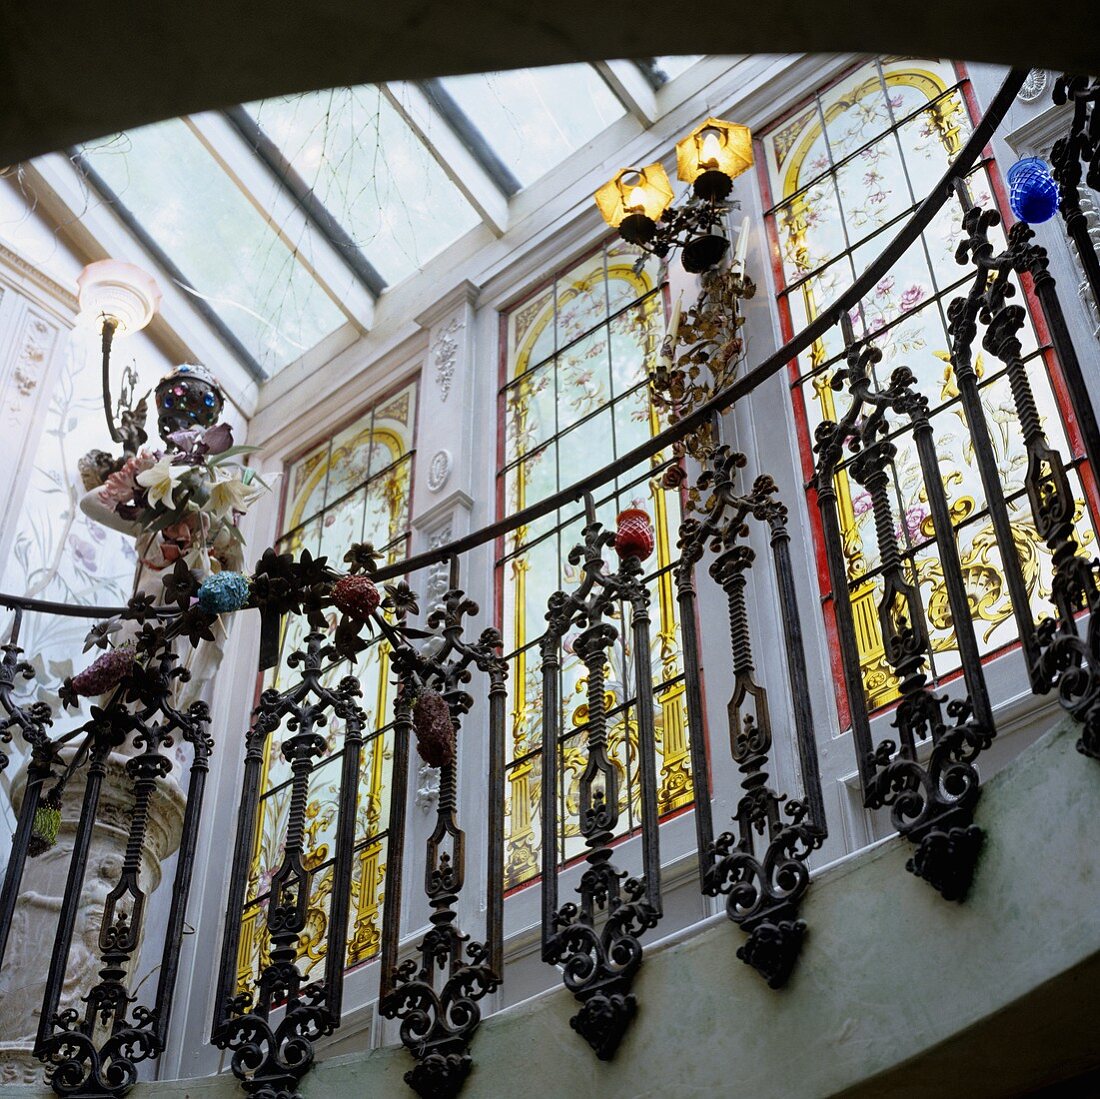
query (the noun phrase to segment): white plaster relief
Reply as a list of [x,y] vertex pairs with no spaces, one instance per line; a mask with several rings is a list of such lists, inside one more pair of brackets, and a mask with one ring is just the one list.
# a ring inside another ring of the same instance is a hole
[[437,492],[443,488],[449,478],[453,465],[452,453],[445,449],[441,449],[434,454],[430,461],[427,474],[427,484],[430,491]]
[[456,369],[458,352],[458,342],[457,335],[466,325],[455,316],[438,331],[432,351],[436,382],[440,388],[440,400],[445,403],[450,394]]
[[32,317],[27,324],[22,348],[13,367],[8,402],[9,419],[15,422],[25,400],[32,395],[38,384],[43,365],[47,360],[56,330],[40,318]]
[[1023,102],[1033,102],[1041,96],[1047,87],[1048,75],[1046,70],[1038,68],[1033,68],[1029,72],[1016,97]]

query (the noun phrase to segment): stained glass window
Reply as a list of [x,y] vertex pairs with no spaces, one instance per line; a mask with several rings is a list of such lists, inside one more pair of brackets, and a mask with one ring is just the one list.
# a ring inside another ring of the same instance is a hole
[[[636,253],[617,241],[555,278],[504,318],[507,373],[500,396],[503,459],[500,480],[502,506],[509,514],[573,483],[649,438],[660,426],[648,395],[647,374],[665,329],[663,289],[656,266],[636,267]],[[542,683],[538,641],[544,631],[547,600],[554,590],[576,586],[580,571],[567,561],[569,549],[582,540],[583,510],[573,506],[518,529],[504,540],[497,568],[504,644],[508,655],[511,727],[506,808],[506,882],[511,888],[537,876],[540,857],[539,804],[541,793]],[[648,579],[654,628],[652,655],[661,814],[667,814],[692,803],[680,637],[671,572],[680,501],[656,485],[671,456],[661,453],[648,468],[631,470],[596,496],[598,519],[611,530],[620,509],[642,506],[653,517],[658,543]],[[608,663],[606,704],[611,755],[620,773],[620,828],[624,834],[638,827],[637,727],[627,610],[616,623],[620,636]],[[562,831],[559,856],[563,861],[580,854],[584,846],[574,822],[586,732],[585,668],[564,640],[560,724]]]
[[[282,532],[276,547],[283,553],[325,555],[339,567],[351,543],[371,541],[387,563],[401,559],[407,550],[417,388],[414,382],[362,414],[352,423],[289,465],[285,478]],[[355,857],[346,966],[369,960],[380,944],[382,891],[386,858],[389,774],[393,751],[388,644],[375,637],[351,669],[363,688],[361,703],[367,715],[355,831]],[[299,963],[308,979],[322,976],[331,891],[342,738],[342,722],[330,715],[326,752],[315,762],[310,779],[306,812],[304,866],[314,873],[309,921],[301,941]],[[291,770],[277,747],[286,730],[277,730],[267,742],[256,846],[253,856],[238,959],[238,982],[245,990],[267,962],[262,924],[272,877],[282,859],[290,797]],[[265,676],[264,686],[285,690],[299,675],[286,659],[303,646],[309,626],[301,616],[288,616],[284,625],[278,665]],[[324,681],[333,684],[350,672],[346,661],[329,670]]]
[[[798,332],[861,273],[930,190],[970,135],[969,86],[949,62],[890,57],[865,63],[791,113],[763,137],[762,179],[785,337]],[[935,441],[956,529],[979,642],[986,654],[1017,641],[1006,584],[953,373],[946,315],[950,299],[965,293],[973,270],[956,263],[954,252],[961,233],[962,206],[951,201],[851,315],[857,337],[869,337],[884,355],[874,371],[882,383],[898,365],[909,366],[930,403]],[[882,707],[898,697],[898,683],[885,659],[875,607],[882,588],[869,496],[840,466],[836,486],[865,687],[871,706]],[[939,678],[956,670],[960,663],[918,463],[912,447],[899,447],[894,469],[898,542],[911,576],[921,590],[934,651],[933,674]],[[975,361],[1023,568],[1036,615],[1050,592],[1051,559],[1035,528],[1022,484],[1027,461],[1005,374],[999,361],[979,353]],[[843,402],[829,386],[843,348],[835,327],[791,367],[791,382],[806,477],[812,475],[812,442],[817,423],[843,412]],[[1051,443],[1078,466],[1081,452],[1068,440],[1050,378],[1057,365],[1030,322],[1022,334],[1025,361]],[[968,185],[976,203],[997,206],[996,166],[983,161],[969,174]],[[1077,491],[1079,538],[1084,546],[1096,545],[1079,470],[1069,473]]]

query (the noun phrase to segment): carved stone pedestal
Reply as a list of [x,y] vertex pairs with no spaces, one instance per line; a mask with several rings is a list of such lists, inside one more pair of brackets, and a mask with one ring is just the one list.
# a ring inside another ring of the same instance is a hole
[[[57,933],[57,924],[83,793],[79,770],[64,797],[61,824],[55,846],[36,858],[28,858],[4,961],[0,971],[0,1084],[42,1082],[44,1069],[31,1053],[39,1022],[43,989]],[[104,901],[120,877],[133,801],[130,780],[125,772],[126,756],[116,753],[109,758],[100,797],[80,908],[76,918],[61,1006],[82,1009],[81,999],[97,981],[101,966],[98,940]],[[157,910],[154,892],[161,882],[161,866],[179,847],[186,797],[172,775],[159,781],[151,802],[143,853],[141,887],[151,899],[150,916]],[[130,971],[140,980],[153,968],[157,951],[144,951]],[[26,778],[25,767],[13,785],[13,799],[18,810]],[[62,752],[66,764],[72,753]]]

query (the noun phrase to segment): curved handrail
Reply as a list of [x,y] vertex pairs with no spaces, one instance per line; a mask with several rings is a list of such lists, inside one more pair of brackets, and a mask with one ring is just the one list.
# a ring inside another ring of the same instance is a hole
[[[444,545],[378,569],[375,578],[380,581],[402,577],[467,552],[532,522],[559,508],[574,502],[688,435],[767,380],[826,333],[876,285],[954,194],[955,181],[967,176],[1003,120],[1027,76],[1027,70],[1014,69],[1010,71],[956,158],[905,224],[864,272],[808,325],[765,360],[676,423],[599,470],[539,502]],[[0,593],[0,606],[82,617],[107,617],[121,613],[124,608],[80,607]]]

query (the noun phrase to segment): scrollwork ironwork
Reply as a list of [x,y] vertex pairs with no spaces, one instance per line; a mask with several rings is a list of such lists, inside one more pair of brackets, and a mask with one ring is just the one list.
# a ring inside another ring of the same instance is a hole
[[[876,389],[872,371],[882,352],[854,341],[850,322],[845,318],[846,366],[834,375],[832,387],[847,390],[852,401],[840,422],[822,421],[816,432],[817,470],[815,480],[825,529],[829,569],[843,649],[856,650],[844,564],[839,552],[839,533],[833,479],[845,447],[852,452],[847,471],[869,494],[881,563],[882,592],[877,604],[886,659],[899,680],[901,697],[892,722],[899,738],[872,746],[862,680],[851,652],[845,651],[845,670],[866,807],[873,809],[890,807],[893,827],[918,847],[905,866],[951,900],[963,900],[969,887],[984,836],[972,820],[981,782],[973,762],[995,734],[953,533],[927,422],[927,404],[912,389],[914,377],[906,367],[895,369],[886,386]],[[931,647],[918,588],[908,577],[899,552],[890,497],[890,478],[897,447],[892,440],[888,413],[907,413],[917,424],[915,432],[959,642],[968,695],[950,702],[927,683]],[[929,759],[922,761],[921,743],[931,742]]]
[[[245,790],[234,862],[240,870],[245,864],[256,819],[255,802],[258,791],[258,767],[265,740],[284,725],[289,733],[280,748],[291,769],[291,793],[283,858],[271,881],[265,925],[270,942],[268,963],[262,968],[254,995],[233,995],[232,965],[239,928],[241,882],[234,880],[227,911],[227,925],[236,929],[223,947],[220,989],[222,1004],[211,1039],[217,1046],[233,1050],[231,1067],[247,1093],[266,1099],[294,1099],[299,1083],[314,1061],[314,1042],[339,1026],[354,839],[354,816],[365,714],[357,702],[362,689],[355,676],[344,676],[334,688],[325,684],[326,674],[337,652],[324,631],[315,626],[306,637],[305,648],[290,655],[288,665],[299,672],[297,681],[285,690],[264,690],[247,741]],[[328,726],[331,715],[340,720],[344,732],[331,911],[328,923],[328,964],[324,980],[307,984],[297,962],[302,938],[307,925],[314,871],[304,860],[305,821],[309,779],[314,760],[325,752],[326,742],[318,730]],[[269,575],[286,589],[271,594],[288,604],[322,600],[321,579],[303,594],[294,584],[293,569],[273,563]],[[322,575],[323,559],[316,560],[307,575]],[[277,1024],[272,1021],[272,1013],[285,1004],[285,1012]]]
[[[464,620],[480,609],[459,587],[453,566],[450,587],[426,621],[436,639],[419,650],[409,642],[403,612],[394,631],[392,662],[398,676],[397,737],[404,738],[411,727],[410,708],[413,697],[422,692],[435,692],[444,701],[455,739],[475,700],[465,689],[475,668],[489,677],[490,778],[488,915],[485,941],[475,941],[459,929],[455,909],[465,878],[465,833],[457,821],[457,761],[453,750],[441,765],[435,828],[427,840],[425,892],[431,912],[431,927],[416,947],[419,962],[412,957],[395,966],[402,881],[391,862],[383,936],[381,1014],[401,1020],[400,1038],[417,1062],[404,1079],[423,1099],[449,1099],[459,1093],[472,1067],[469,1045],[482,1019],[478,1002],[498,988],[502,977],[503,759],[505,663],[500,654],[501,636],[495,628],[485,629],[475,643],[463,641]],[[407,785],[407,748],[401,758],[402,786]],[[399,842],[404,831],[393,823],[390,842]],[[393,812],[404,815],[406,806],[393,797]],[[416,606],[406,599],[401,610]]]
[[[104,708],[93,706],[89,721],[82,728],[90,765],[59,922],[58,941],[47,977],[35,1054],[52,1068],[51,1085],[58,1096],[122,1096],[137,1081],[137,1065],[163,1052],[178,965],[184,913],[193,869],[194,852],[212,741],[206,729],[211,717],[205,701],[194,701],[183,711],[174,704],[177,684],[187,681],[190,672],[178,665],[174,639],[188,628],[182,615],[161,622],[154,618],[147,597],[136,596],[123,614],[138,626],[132,664]],[[124,763],[133,799],[124,854],[117,881],[104,899],[98,941],[102,963],[98,982],[83,996],[84,1011],[58,1006],[102,780],[109,753],[125,745],[132,751]],[[139,1004],[129,988],[129,968],[139,948],[144,926],[146,897],[141,880],[151,801],[173,765],[166,751],[179,739],[192,746],[187,808],[173,888],[173,903],[160,963],[161,972],[152,1008]]]
[[[797,914],[811,877],[805,862],[826,836],[814,737],[805,684],[804,660],[788,550],[787,515],[771,476],[758,476],[747,494],[736,490],[737,472],[746,465],[745,456],[721,445],[704,454],[706,468],[698,480],[697,514],[682,523],[677,581],[684,622],[695,621],[694,570],[708,547],[717,554],[708,570],[727,597],[735,688],[726,708],[731,754],[742,774],[742,794],[735,813],[736,831],[714,837],[709,810],[697,818],[701,889],[708,896],[725,896],[728,917],[750,935],[737,956],[758,971],[773,989],[785,985],[799,954],[807,925]],[[747,576],[755,561],[755,552],[745,541],[750,517],[768,525],[783,608],[795,730],[807,788],[807,800],[788,799],[771,786],[767,770],[773,737],[767,691],[755,678],[745,591]],[[692,728],[701,724],[702,711],[695,640],[686,653]],[[693,744],[693,771],[706,777],[709,761],[700,737]],[[763,853],[757,851],[757,836],[766,837]]]
[[[658,924],[662,914],[656,802],[657,797],[652,697],[652,672],[648,662],[649,595],[642,578],[642,563],[635,555],[622,555],[617,572],[607,571],[602,553],[617,537],[596,521],[593,502],[588,496],[583,541],[569,552],[570,564],[581,567],[581,581],[573,592],[556,591],[548,602],[548,629],[541,643],[544,689],[542,808],[543,818],[543,960],[562,967],[564,984],[582,1004],[570,1023],[602,1060],[612,1058],[638,1008],[631,987],[644,955],[639,937]],[[604,676],[607,650],[618,639],[618,630],[608,619],[617,603],[631,607],[637,700],[639,767],[641,786],[643,876],[630,877],[613,863],[611,845],[620,815],[617,771],[608,754]],[[572,646],[587,670],[587,738],[585,766],[580,778],[578,800],[579,830],[588,849],[587,866],[578,885],[579,901],[557,906],[558,843],[556,793],[558,780],[559,669],[562,638],[572,626],[581,629]]]

